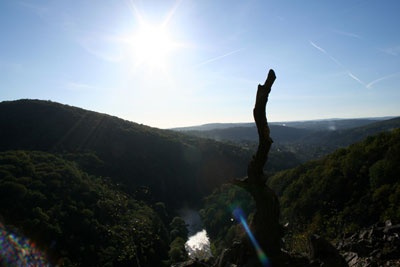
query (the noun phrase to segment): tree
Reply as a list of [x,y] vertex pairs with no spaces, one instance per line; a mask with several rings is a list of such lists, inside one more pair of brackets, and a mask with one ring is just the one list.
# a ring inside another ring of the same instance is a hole
[[[282,230],[279,221],[280,212],[278,199],[275,193],[266,185],[267,178],[263,170],[273,141],[270,137],[270,132],[266,117],[266,106],[271,88],[276,78],[274,71],[271,69],[265,82],[264,85],[258,85],[255,106],[253,110],[253,114],[257,128],[259,139],[258,149],[249,164],[247,172],[248,176],[241,180],[234,180],[233,183],[243,188],[249,192],[255,200],[256,210],[250,225],[252,231],[262,250],[274,260],[280,257],[280,246],[282,234]],[[251,247],[253,245],[247,245]]]

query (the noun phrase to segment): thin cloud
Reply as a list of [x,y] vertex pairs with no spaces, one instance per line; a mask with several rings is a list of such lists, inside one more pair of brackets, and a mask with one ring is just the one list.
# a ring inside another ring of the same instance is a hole
[[95,85],[79,82],[71,81],[69,81],[65,83],[65,87],[70,90],[83,91],[114,91],[117,89],[115,88],[107,87],[103,87]]
[[68,89],[77,90],[91,90],[96,89],[96,87],[88,84],[76,82],[68,82],[66,85],[66,86]]
[[50,9],[51,8],[42,6],[35,4],[34,4],[31,2],[27,3],[29,2],[19,1],[18,4],[23,7],[32,11],[39,16],[42,16],[47,14],[50,10]]
[[361,39],[361,36],[354,33],[342,31],[337,30],[333,30],[333,32],[338,34],[341,35],[354,38],[359,39]]
[[347,74],[353,79],[359,83],[364,86],[366,86],[364,82],[362,81],[356,76],[352,73],[348,71]]
[[12,62],[0,61],[0,68],[1,70],[12,71],[22,71],[23,69],[23,65],[20,63]]
[[310,40],[309,43],[315,48],[326,55],[334,62],[339,66],[343,68],[344,68],[343,64],[342,64],[334,57],[330,55],[327,51]]
[[274,16],[280,21],[285,21],[285,18],[281,16],[277,15]]
[[332,56],[324,49],[313,42],[311,41],[308,42],[315,48],[326,55],[334,62],[340,67],[344,69],[348,75],[348,76],[362,85],[366,87],[368,86],[359,78],[351,72],[341,63],[335,58]]
[[374,80],[366,85],[366,88],[370,89],[371,88],[376,84],[382,81],[389,79],[393,77],[398,76],[400,75],[400,72],[395,73],[391,74],[390,74]]
[[89,36],[77,41],[86,51],[95,56],[103,60],[111,62],[120,62],[122,59],[122,53],[120,47],[117,42],[117,38],[113,38],[106,36]]
[[195,67],[199,67],[221,59],[232,55],[237,53],[245,49],[242,48],[240,49],[238,49],[227,53],[210,59],[204,61],[196,65]]
[[107,92],[114,92],[120,90],[116,87],[109,87],[99,86],[95,84],[90,84],[82,82],[70,81],[65,81],[64,85],[64,89],[65,88],[72,91],[78,91],[82,92],[86,91]]
[[327,54],[326,50],[325,50],[321,47],[317,45],[313,42],[310,40],[309,42],[312,46],[325,54]]
[[168,24],[171,19],[180,5],[182,1],[183,0],[178,0],[180,1],[176,1],[175,4],[169,12],[163,23],[164,26]]
[[395,46],[391,47],[390,47],[383,49],[380,50],[387,54],[394,56],[398,56],[400,53],[400,45]]

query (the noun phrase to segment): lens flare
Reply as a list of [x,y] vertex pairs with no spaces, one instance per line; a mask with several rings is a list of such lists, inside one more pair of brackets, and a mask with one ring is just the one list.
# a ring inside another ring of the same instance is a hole
[[268,258],[264,252],[261,248],[258,242],[251,231],[247,223],[246,218],[242,209],[238,207],[234,209],[232,213],[235,218],[238,222],[242,224],[243,227],[250,239],[256,251],[259,260],[262,266],[267,267],[271,267],[270,262]]
[[20,236],[7,229],[4,225],[0,223],[0,266],[9,266],[28,267],[32,266],[43,267],[48,267],[52,266],[47,262],[45,255],[37,248],[35,244],[26,238]]

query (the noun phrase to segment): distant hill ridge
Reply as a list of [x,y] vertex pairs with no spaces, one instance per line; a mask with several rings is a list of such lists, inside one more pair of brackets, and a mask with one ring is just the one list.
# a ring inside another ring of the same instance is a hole
[[[289,121],[275,122],[268,122],[270,126],[273,125],[277,125],[290,127],[297,128],[315,130],[338,130],[342,129],[353,128],[365,125],[375,122],[396,118],[398,116],[387,116],[383,117],[354,118],[349,119],[339,118],[312,120]],[[255,127],[254,122],[244,122],[242,123],[210,123],[199,125],[180,127],[171,128],[171,130],[178,131],[207,131],[212,130],[233,128],[248,127]]]
[[[317,158],[332,152],[337,149],[360,141],[369,136],[377,134],[381,132],[389,131],[400,127],[400,117],[382,117],[380,118],[352,119],[318,120],[310,121],[281,123],[277,124],[273,123],[268,123],[271,131],[271,136],[274,141],[274,146],[284,151],[288,151],[296,154],[302,162]],[[216,128],[208,130],[203,130],[214,126],[214,124],[204,126],[197,127],[181,128],[178,131],[194,136],[222,141],[234,142],[239,144],[258,143],[257,131],[254,124],[218,124]]]

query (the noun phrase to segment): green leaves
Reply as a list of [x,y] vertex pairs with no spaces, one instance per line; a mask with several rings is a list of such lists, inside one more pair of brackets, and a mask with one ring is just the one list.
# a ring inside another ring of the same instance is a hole
[[297,168],[279,173],[272,177],[268,183],[279,193],[283,218],[284,222],[288,221],[292,227],[291,231],[297,231],[297,235],[312,231],[334,238],[347,231],[351,231],[358,227],[365,227],[379,220],[391,219],[393,221],[400,221],[400,215],[399,211],[400,199],[397,195],[400,191],[400,129],[368,138],[364,141],[341,149],[320,160],[309,162]]
[[19,229],[27,236],[37,243],[42,249],[47,251],[56,259],[63,258],[72,265],[91,266],[131,266],[139,261],[141,266],[157,266],[160,261],[167,258],[167,251],[168,235],[162,222],[157,215],[147,204],[137,201],[127,194],[117,190],[113,185],[101,178],[91,176],[78,168],[76,164],[54,155],[42,152],[14,151],[0,152],[0,212],[6,223]]
[[203,223],[217,251],[212,252],[217,254],[220,252],[231,244],[237,236],[240,231],[236,221],[233,218],[232,212],[234,208],[239,207],[244,210],[247,215],[254,211],[254,201],[248,192],[236,186],[229,184],[225,184],[218,188],[210,195],[204,199],[204,208],[200,212]]

